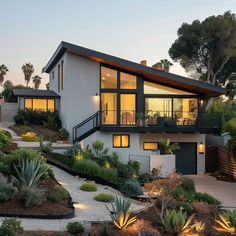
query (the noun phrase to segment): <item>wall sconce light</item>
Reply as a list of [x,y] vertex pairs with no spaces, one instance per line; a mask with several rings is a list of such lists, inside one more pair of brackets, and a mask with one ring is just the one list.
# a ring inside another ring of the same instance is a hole
[[199,145],[198,150],[199,148],[199,154],[204,154],[205,152],[205,145],[201,142]]
[[202,107],[204,102],[205,101],[201,99],[200,102],[200,106]]
[[95,96],[98,96],[98,93],[95,93]]

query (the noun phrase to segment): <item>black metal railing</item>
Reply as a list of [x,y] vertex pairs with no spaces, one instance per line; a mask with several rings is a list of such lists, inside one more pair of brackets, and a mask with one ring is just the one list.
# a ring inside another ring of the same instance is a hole
[[73,128],[73,140],[74,142],[83,140],[83,139],[87,137],[92,133],[97,130],[100,124],[100,113],[99,111],[97,112],[85,120],[74,127]]

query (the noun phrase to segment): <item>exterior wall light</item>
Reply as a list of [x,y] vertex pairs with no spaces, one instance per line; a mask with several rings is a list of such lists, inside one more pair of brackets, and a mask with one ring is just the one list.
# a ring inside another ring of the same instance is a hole
[[201,99],[200,102],[200,106],[202,107],[204,102],[205,101]]
[[201,142],[198,147],[198,150],[199,154],[205,154],[205,145]]

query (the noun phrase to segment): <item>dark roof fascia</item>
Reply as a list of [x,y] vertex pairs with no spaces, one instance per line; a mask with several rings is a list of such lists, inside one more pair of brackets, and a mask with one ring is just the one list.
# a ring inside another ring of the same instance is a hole
[[225,89],[211,84],[196,80],[185,77],[167,72],[165,72],[127,60],[110,55],[76,45],[61,41],[61,43],[55,52],[52,57],[44,68],[44,72],[49,73],[50,71],[66,51],[70,53],[76,54],[96,61],[123,69],[139,74],[143,75],[144,78],[160,77],[168,79],[170,81],[162,81],[166,84],[173,82],[185,84],[187,86],[191,86],[193,89],[195,91],[206,94],[207,93],[211,94],[211,96],[217,96],[225,94]]
[[[60,98],[60,95],[59,95],[55,92],[51,90],[42,90],[26,89],[13,89],[13,90],[12,94],[17,97],[37,97],[44,98],[42,97],[47,98]],[[39,93],[42,92],[41,94]]]

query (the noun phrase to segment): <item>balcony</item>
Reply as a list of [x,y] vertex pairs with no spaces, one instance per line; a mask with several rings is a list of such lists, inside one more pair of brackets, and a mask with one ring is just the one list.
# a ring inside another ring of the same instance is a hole
[[218,133],[220,130],[219,123],[219,114],[209,114],[206,112],[199,112],[193,111],[189,112],[177,111],[147,111],[144,116],[144,113],[136,113],[135,110],[122,110],[119,112],[116,110],[109,110],[101,112],[101,131],[114,131],[114,129],[121,132],[156,132],[179,133],[177,132],[190,133],[198,132],[203,133]]

